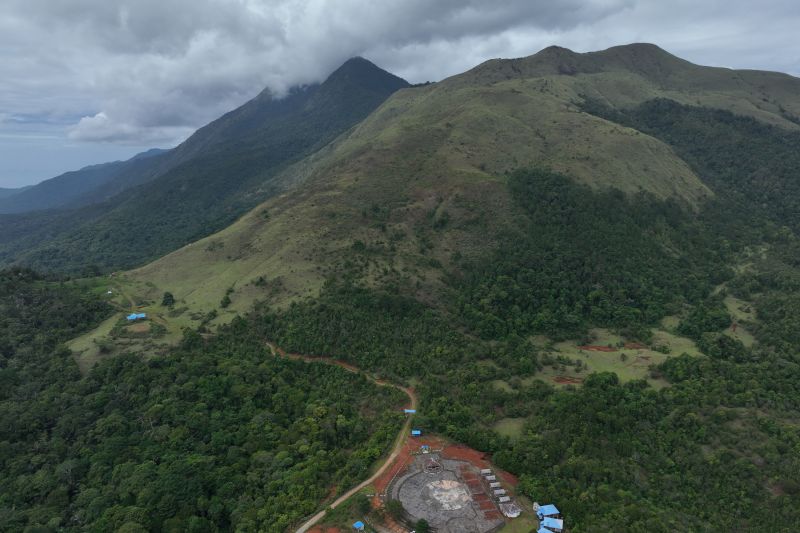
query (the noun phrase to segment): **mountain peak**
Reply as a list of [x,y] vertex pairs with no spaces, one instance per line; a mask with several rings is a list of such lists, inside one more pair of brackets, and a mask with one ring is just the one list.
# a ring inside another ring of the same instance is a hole
[[370,61],[360,56],[355,56],[346,61],[328,76],[323,85],[354,84],[370,90],[374,90],[391,89],[392,91],[410,86],[405,80],[382,69]]

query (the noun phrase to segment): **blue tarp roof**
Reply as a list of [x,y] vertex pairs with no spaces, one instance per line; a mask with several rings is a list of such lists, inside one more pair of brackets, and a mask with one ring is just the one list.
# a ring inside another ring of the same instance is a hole
[[537,533],[553,533],[552,531],[547,529],[542,526],[538,529]]
[[542,519],[541,526],[554,529],[559,530],[563,529],[563,520],[559,519],[555,519],[550,517],[546,517]]
[[560,513],[556,506],[552,504],[548,504],[546,505],[540,506],[537,512],[538,515],[543,516],[558,515]]
[[416,413],[416,409],[404,409],[404,412],[407,413]]
[[422,434],[421,430],[415,429],[414,428],[411,432],[412,437],[413,436],[418,436]]
[[353,525],[353,528],[358,529],[362,529],[365,527],[364,523],[360,521],[356,521]]

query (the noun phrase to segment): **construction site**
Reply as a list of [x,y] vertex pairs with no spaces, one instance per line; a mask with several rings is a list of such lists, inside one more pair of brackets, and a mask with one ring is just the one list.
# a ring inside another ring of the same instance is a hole
[[376,482],[376,502],[384,505],[393,500],[399,501],[405,511],[401,523],[393,524],[396,530],[408,531],[420,520],[427,522],[432,531],[444,533],[488,533],[498,531],[511,520],[520,516],[522,509],[514,500],[512,493],[517,481],[513,475],[491,469],[484,454],[463,446],[448,444],[434,438],[424,439],[409,439],[402,453],[382,478]]

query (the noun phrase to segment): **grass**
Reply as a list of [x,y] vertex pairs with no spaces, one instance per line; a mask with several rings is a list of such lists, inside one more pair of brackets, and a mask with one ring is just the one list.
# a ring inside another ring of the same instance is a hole
[[[566,341],[555,344],[552,351],[543,352],[542,356],[549,356],[554,359],[560,356],[573,361],[581,361],[581,369],[577,370],[573,363],[568,364],[560,363],[550,364],[530,379],[539,379],[554,383],[556,378],[563,377],[581,380],[593,372],[615,372],[622,382],[645,378],[652,387],[660,388],[667,385],[666,380],[650,377],[650,367],[661,363],[671,356],[648,348],[617,348],[618,343],[625,341],[620,336],[606,329],[597,328],[590,331],[593,345],[604,346],[611,345],[616,348],[612,352],[582,350],[576,341]],[[700,353],[692,340],[659,329],[654,331],[654,344],[665,344],[669,346],[672,354],[676,355],[685,352],[698,357]]]
[[503,533],[531,533],[537,531],[539,523],[532,510],[527,507],[518,518],[509,520],[499,531]]
[[514,389],[507,381],[498,379],[491,382],[493,386],[505,392],[513,392]]
[[516,418],[508,417],[500,420],[494,424],[493,429],[495,431],[499,434],[510,438],[515,439],[521,436],[526,420],[525,418]]
[[748,323],[756,322],[755,309],[752,303],[727,295],[723,301],[728,311],[736,322],[736,328],[734,332],[733,325],[724,331],[725,334],[740,341],[747,347],[752,347],[755,342],[755,338],[751,332],[746,327]]

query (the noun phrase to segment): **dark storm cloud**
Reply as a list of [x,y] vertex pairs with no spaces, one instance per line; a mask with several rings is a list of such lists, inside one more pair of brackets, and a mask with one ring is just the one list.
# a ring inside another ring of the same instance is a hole
[[8,117],[43,117],[50,135],[55,123],[70,123],[64,134],[74,141],[128,143],[139,145],[173,144],[204,123],[250,98],[267,85],[278,95],[293,85],[317,82],[347,58],[359,54],[412,81],[436,80],[469,68],[488,58],[523,56],[555,43],[581,52],[636,41],[653,42],[692,61],[725,66],[800,71],[795,33],[800,20],[800,3],[793,0],[748,1],[626,0],[511,0],[498,2],[439,0],[309,0],[3,0],[0,13],[0,134],[13,135]]

